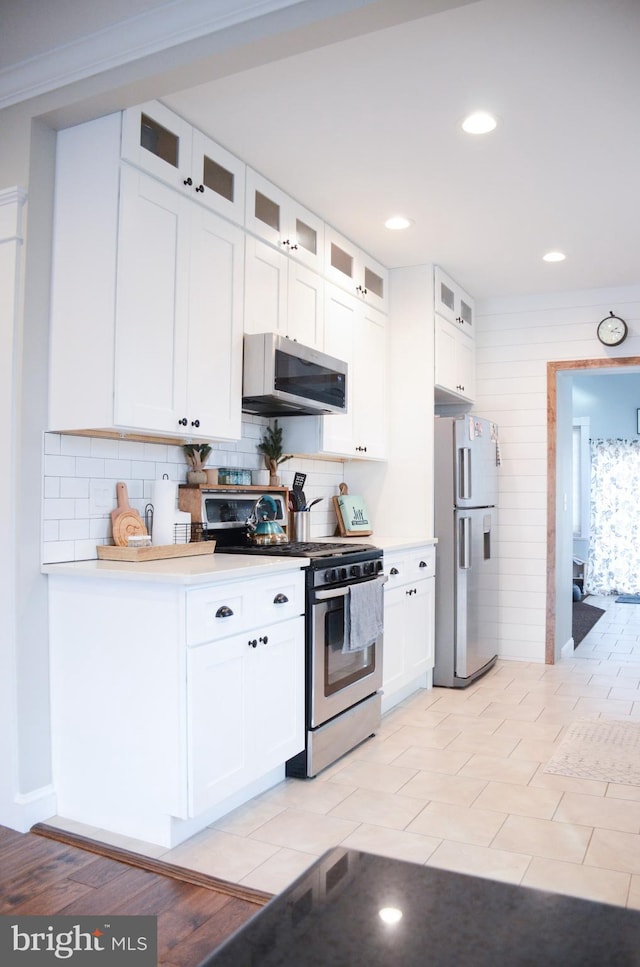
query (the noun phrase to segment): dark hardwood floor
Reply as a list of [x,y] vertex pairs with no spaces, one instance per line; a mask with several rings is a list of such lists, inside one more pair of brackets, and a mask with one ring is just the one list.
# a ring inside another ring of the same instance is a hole
[[271,897],[267,894],[248,889],[156,860],[37,824],[30,833],[22,834],[0,826],[0,914],[68,915],[157,915],[158,964],[164,967],[196,967],[206,956],[259,910]]

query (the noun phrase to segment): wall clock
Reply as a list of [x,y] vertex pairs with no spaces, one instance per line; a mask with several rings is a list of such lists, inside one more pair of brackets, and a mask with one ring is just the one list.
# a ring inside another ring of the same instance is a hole
[[626,339],[628,332],[628,328],[625,321],[615,315],[610,311],[609,315],[600,321],[597,328],[597,335],[599,340],[607,347],[614,347],[619,345]]

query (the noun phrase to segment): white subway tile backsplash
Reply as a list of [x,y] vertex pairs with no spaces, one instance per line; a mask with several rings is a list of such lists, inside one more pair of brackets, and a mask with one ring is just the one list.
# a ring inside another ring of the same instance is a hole
[[[96,548],[96,543],[110,543],[110,541],[105,541],[87,540],[85,541],[75,541],[73,547],[73,557],[65,560],[90,560],[95,559],[97,555]],[[58,559],[60,561],[66,559]]]
[[62,436],[58,434],[48,433],[44,435],[44,441],[43,450],[44,454],[60,454]]
[[59,496],[66,498],[89,498],[90,481],[86,478],[82,477],[63,477],[59,479]]
[[[131,504],[144,518],[145,507],[151,500],[153,481],[166,475],[178,485],[186,482],[188,467],[182,445],[158,444],[98,437],[74,437],[46,432],[44,440],[43,525],[42,531],[44,564],[97,558],[96,544],[112,542],[110,511],[116,507],[116,484],[120,479],[126,483]],[[312,511],[312,537],[332,536],[335,530],[336,522],[331,500],[344,476],[343,464],[339,461],[321,461],[295,457],[281,466],[280,475],[283,485],[292,487],[294,472],[299,471],[306,473],[305,493],[308,499],[324,498]],[[243,419],[243,438],[237,444],[213,443],[208,467],[215,468],[227,466],[253,470],[264,469],[263,457],[257,450],[257,444],[263,435],[267,421],[259,417]]]
[[49,454],[45,454],[44,465],[44,472],[45,476],[54,476],[58,477],[75,475],[76,467],[76,461],[74,457]]
[[73,520],[65,520],[60,522],[60,526],[59,539],[64,541],[71,540],[87,540],[90,536],[90,527],[88,519],[75,519]]
[[42,536],[44,542],[53,542],[59,539],[59,520],[43,520]]
[[[45,550],[44,563],[59,563],[82,559],[75,556],[75,547],[73,541],[61,542],[63,541],[52,541],[45,544]],[[96,558],[95,546],[92,557]]]
[[43,518],[46,520],[66,520],[75,518],[75,501],[72,499],[52,499],[46,498],[43,502]]
[[118,457],[120,445],[122,441],[116,439],[112,439],[97,437],[99,438],[89,438],[91,444],[90,451],[90,455],[98,458],[111,459],[115,459]]
[[75,475],[81,477],[94,477],[105,476],[105,462],[103,458],[87,457],[77,457],[75,463]]
[[89,499],[76,499],[74,503],[75,509],[75,516],[79,518],[88,518],[91,514],[91,507]]
[[89,520],[89,536],[95,541],[104,542],[111,538],[111,524],[110,515],[100,518],[93,518]]
[[43,493],[45,498],[56,498],[60,496],[61,484],[61,478],[57,477],[45,477],[44,480]]
[[76,436],[61,436],[60,453],[64,455],[77,456],[89,456],[91,452],[92,439],[90,437]]
[[117,455],[119,459],[138,460],[145,460],[145,443],[140,441],[120,440],[117,443]]
[[107,477],[116,478],[120,480],[129,478],[131,475],[131,461],[122,459],[104,459],[104,476]]

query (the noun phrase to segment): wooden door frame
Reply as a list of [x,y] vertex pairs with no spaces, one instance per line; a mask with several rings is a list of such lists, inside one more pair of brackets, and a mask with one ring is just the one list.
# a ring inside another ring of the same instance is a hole
[[557,376],[559,372],[570,371],[578,372],[588,370],[606,369],[632,367],[640,367],[640,357],[623,357],[614,359],[610,358],[547,362],[547,562],[545,664],[555,664],[556,570],[556,496],[557,474]]

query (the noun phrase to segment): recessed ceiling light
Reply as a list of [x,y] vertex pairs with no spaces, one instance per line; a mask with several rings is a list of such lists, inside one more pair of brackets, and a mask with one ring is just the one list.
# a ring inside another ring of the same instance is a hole
[[398,923],[402,918],[403,915],[400,909],[393,907],[387,907],[379,910],[378,914],[381,920],[385,923],[391,925]]
[[408,228],[413,224],[413,220],[403,215],[397,215],[389,218],[384,223],[386,228],[392,230],[402,230]]
[[494,130],[497,125],[497,121],[496,117],[485,111],[476,111],[465,118],[462,123],[462,127],[465,132],[472,134],[481,134],[488,133]]
[[550,251],[543,256],[543,260],[546,262],[560,262],[566,259],[566,255],[562,252],[558,251]]

